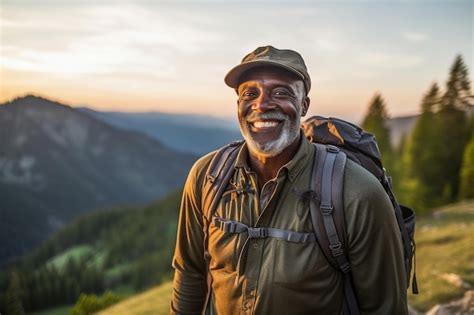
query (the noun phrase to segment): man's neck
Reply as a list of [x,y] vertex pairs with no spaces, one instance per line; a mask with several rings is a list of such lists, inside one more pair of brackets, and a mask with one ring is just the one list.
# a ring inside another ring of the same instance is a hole
[[301,138],[300,134],[297,139],[289,146],[282,151],[279,155],[271,157],[258,155],[253,153],[249,151],[249,163],[252,170],[257,174],[257,178],[260,190],[266,182],[276,177],[280,168],[289,162],[293,158],[297,151],[300,144]]

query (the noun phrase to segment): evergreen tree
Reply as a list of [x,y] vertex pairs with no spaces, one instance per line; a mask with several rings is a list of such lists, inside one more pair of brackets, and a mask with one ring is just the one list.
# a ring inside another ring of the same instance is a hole
[[390,131],[386,124],[389,117],[385,103],[380,93],[376,93],[371,101],[366,115],[363,120],[361,125],[363,129],[375,135],[379,149],[381,153],[384,166],[388,171],[393,171],[394,158],[393,151],[390,140]]
[[472,138],[466,147],[463,161],[463,165],[461,169],[460,180],[460,199],[470,199],[474,198],[474,138]]
[[442,107],[453,107],[459,109],[464,109],[467,107],[473,106],[472,101],[473,97],[471,93],[470,86],[470,81],[468,75],[468,70],[465,64],[461,55],[458,55],[455,60],[450,70],[450,76],[446,84],[446,91],[442,99],[441,103]]
[[22,290],[19,276],[16,271],[11,271],[9,279],[9,283],[7,291],[5,297],[5,306],[6,314],[10,315],[21,315],[25,314],[25,312],[22,303]]
[[433,153],[434,155],[434,162],[441,173],[439,176],[439,182],[436,183],[441,190],[442,203],[454,201],[458,195],[459,185],[459,177],[463,155],[465,145],[468,139],[469,134],[466,113],[464,110],[467,106],[472,106],[469,101],[472,97],[470,91],[470,85],[467,68],[464,63],[461,56],[457,56],[450,71],[450,75],[446,84],[446,91],[442,98],[440,109],[436,115],[435,124],[437,132],[436,138],[440,144]]
[[[471,131],[470,139],[468,143],[465,148],[464,153],[462,166],[460,174],[460,186],[459,199],[470,199],[474,198],[474,127]],[[474,120],[474,115],[472,115],[470,124],[472,127],[472,123]]]
[[406,204],[407,197],[404,189],[403,188],[405,168],[403,161],[403,155],[407,146],[408,140],[408,135],[405,133],[403,133],[400,140],[399,144],[393,149],[394,153],[393,171],[390,172],[397,175],[394,177],[393,186],[393,191],[397,197],[398,201],[403,201],[401,202]]
[[438,105],[440,100],[439,89],[437,83],[433,83],[428,91],[424,96],[421,103],[421,114],[418,118],[410,138],[407,143],[403,158],[404,172],[403,176],[405,202],[411,205],[420,212],[435,205],[439,204],[438,197],[441,193],[438,188],[437,182],[441,182],[439,166],[435,164],[434,153],[443,149],[443,144],[438,141],[435,123],[435,109]]

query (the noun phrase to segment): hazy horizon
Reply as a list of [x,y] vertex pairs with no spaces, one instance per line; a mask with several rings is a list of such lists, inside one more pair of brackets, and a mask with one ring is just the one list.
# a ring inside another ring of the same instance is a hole
[[235,92],[224,84],[223,77],[246,54],[258,46],[270,44],[276,47],[295,49],[303,55],[313,82],[309,114],[343,117],[355,121],[360,120],[374,94],[381,93],[392,117],[416,114],[422,96],[435,80],[443,89],[451,66],[457,54],[462,55],[472,77],[473,53],[473,3],[469,1],[452,1],[448,3],[437,1],[355,1],[278,3],[261,2],[171,2],[127,1],[94,3],[90,1],[46,1],[39,4],[33,1],[3,1],[0,5],[0,68],[1,102],[29,93],[59,101],[72,106],[83,106],[103,111],[190,113],[230,118],[235,116]]

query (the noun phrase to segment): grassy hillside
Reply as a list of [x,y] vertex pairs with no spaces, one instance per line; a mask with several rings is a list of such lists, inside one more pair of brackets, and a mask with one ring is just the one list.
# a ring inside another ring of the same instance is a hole
[[[465,289],[458,279],[474,286],[474,233],[474,201],[455,204],[439,209],[430,217],[419,218],[417,224],[416,238],[417,242],[417,275],[420,292],[418,296],[409,295],[410,304],[417,310],[425,311],[438,304],[462,297]],[[125,315],[168,314],[172,286],[171,281],[130,298],[100,313],[102,315]]]
[[409,295],[411,304],[418,310],[425,311],[439,303],[444,303],[462,297],[466,289],[470,286],[474,286],[474,200],[447,206],[435,211],[432,216],[419,219],[416,234],[417,248],[416,252],[417,266],[417,275],[420,295]]
[[172,289],[172,282],[170,281],[132,297],[105,310],[99,313],[99,315],[131,315],[135,314],[146,315],[164,315],[169,314],[169,308]]

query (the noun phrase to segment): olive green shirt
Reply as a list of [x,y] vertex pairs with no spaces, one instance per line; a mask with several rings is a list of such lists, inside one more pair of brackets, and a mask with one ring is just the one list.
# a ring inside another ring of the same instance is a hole
[[[247,239],[247,233],[233,234],[224,232],[211,224],[208,231],[208,246],[215,310],[220,314],[340,314],[343,300],[343,274],[328,263],[318,243],[293,243],[274,238]],[[344,175],[344,206],[348,243],[348,252],[356,294],[362,314],[407,314],[406,280],[404,271],[401,239],[391,203],[382,186],[374,176],[357,164],[348,159]],[[214,214],[222,218],[241,222],[252,227],[269,227],[305,233],[313,233],[308,203],[301,200],[299,192],[309,189],[315,147],[303,138],[293,159],[280,169],[276,178],[263,186],[261,195],[258,189],[257,176],[248,166],[248,150],[245,144],[241,147],[235,166],[235,172]],[[171,310],[172,314],[201,314],[207,293],[207,269],[204,254],[203,212],[201,204],[201,193],[207,169],[215,151],[197,161],[190,172],[184,188],[178,226],[177,241],[173,265],[175,272]]]

